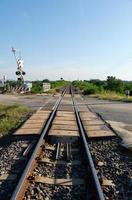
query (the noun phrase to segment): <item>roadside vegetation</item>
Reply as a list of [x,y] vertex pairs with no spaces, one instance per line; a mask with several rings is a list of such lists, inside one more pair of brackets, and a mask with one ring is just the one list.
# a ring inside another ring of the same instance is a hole
[[13,105],[0,105],[0,137],[4,135],[6,135],[12,132],[16,127],[22,123],[22,121],[24,121],[29,113],[30,111],[31,113],[31,109],[28,108],[20,105],[15,104]]
[[[73,85],[85,95],[88,95],[97,97],[101,99],[116,100],[131,102],[132,100],[132,81],[123,81],[113,76],[108,76],[107,79],[102,81],[103,80],[96,79],[80,81],[73,81]],[[32,87],[30,93],[33,94],[40,94],[44,92],[43,87],[43,83],[50,83],[51,87],[51,89],[45,93],[52,94],[54,94],[58,92],[59,92],[60,88],[62,88],[70,83],[62,78],[60,80],[52,81],[45,79],[41,81],[40,80],[32,82]],[[17,88],[21,87],[17,81],[7,81],[6,84],[5,88],[2,89],[4,90],[0,90],[2,92],[0,93],[8,92],[17,91]]]
[[49,93],[54,93],[59,92],[60,88],[65,87],[67,85],[68,85],[69,82],[64,80],[56,80],[58,81],[53,81],[49,82],[51,83],[51,91],[50,89]]
[[[45,93],[49,93],[53,94],[57,92],[59,92],[60,88],[64,87],[64,86],[68,85],[69,81],[66,81],[62,79],[64,78],[59,79],[61,80],[51,81],[47,79],[42,80],[42,81],[40,80],[32,81],[32,87],[30,92],[27,93],[34,94],[38,94],[38,93],[40,94],[44,92],[43,85],[43,83],[50,83],[51,87],[51,89],[47,92]],[[11,80],[7,80],[5,86],[0,88],[0,93],[9,93],[16,92],[20,93],[21,91],[21,83],[18,81]]]
[[32,84],[31,92],[32,94],[43,93],[43,81],[33,81]]
[[67,85],[68,83],[68,81],[62,80],[50,81],[47,79],[46,79],[42,81],[34,81],[32,86],[31,93],[35,93],[33,94],[38,93],[43,93],[43,83],[50,83],[51,85],[51,89],[45,93],[50,93],[52,94],[60,91],[59,90],[59,89]]
[[81,81],[73,81],[73,85],[78,89],[85,95],[89,95],[93,97],[97,97],[101,99],[110,100],[117,100],[121,101],[132,102],[132,82],[130,81],[123,81],[112,76],[108,76],[107,79],[108,80],[103,81],[96,79],[88,81],[87,80]]

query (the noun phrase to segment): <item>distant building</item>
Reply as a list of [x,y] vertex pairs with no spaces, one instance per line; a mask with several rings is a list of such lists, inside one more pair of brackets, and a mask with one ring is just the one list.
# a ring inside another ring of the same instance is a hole
[[49,83],[43,83],[43,92],[46,92],[50,90],[51,88],[51,84]]

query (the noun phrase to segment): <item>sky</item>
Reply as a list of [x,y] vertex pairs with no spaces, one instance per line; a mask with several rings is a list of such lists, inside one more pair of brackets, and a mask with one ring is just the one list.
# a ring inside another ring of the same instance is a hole
[[59,79],[62,77],[67,80],[71,80],[80,79],[78,80],[100,79],[104,80],[109,75],[125,80],[132,80],[132,0],[0,0],[0,78],[4,75],[6,75],[7,79],[17,79],[15,74],[16,68],[15,60],[11,51],[11,47],[13,47],[20,51],[24,62],[24,70],[26,73],[25,80],[42,80],[46,78],[53,80]]

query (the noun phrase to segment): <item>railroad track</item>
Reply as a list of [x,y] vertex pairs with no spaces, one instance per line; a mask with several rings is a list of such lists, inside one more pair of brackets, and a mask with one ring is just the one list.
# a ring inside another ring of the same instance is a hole
[[[78,106],[72,91],[71,89],[71,94],[67,94],[66,91],[63,94],[58,100],[54,107],[53,111],[51,112],[49,117],[38,141],[35,148],[19,181],[16,188],[13,193],[11,198],[12,200],[17,199],[60,199],[104,199],[104,197],[96,172],[87,142],[85,133],[85,129],[82,123],[82,117],[86,118],[86,114],[91,114],[91,117],[94,117],[92,113],[87,109],[84,114],[84,112],[79,112],[85,108],[79,107]],[[17,134],[22,132],[21,129],[17,131]],[[41,110],[39,114],[43,112],[46,112]],[[80,98],[81,101],[80,95],[76,99]]]
[[[57,95],[54,97],[49,99],[42,107],[37,110],[37,112],[29,116],[27,120],[21,124],[18,128],[14,133],[14,134],[8,137],[1,139],[0,148],[0,200],[9,199],[10,199],[12,193],[28,161],[37,142],[41,132],[43,129],[48,119],[49,118],[53,108],[58,99]],[[40,118],[43,116],[41,115],[39,120],[37,121],[36,119],[40,110],[42,111],[45,110],[45,120]],[[33,126],[34,123],[34,128]]]
[[[21,136],[21,138],[30,136],[36,138],[34,146],[29,144],[25,150],[25,154],[30,153],[30,158],[26,165],[24,172],[23,172],[11,197],[11,200],[24,199],[24,200],[35,199],[78,199],[82,200],[83,199],[124,199],[124,193],[119,195],[117,190],[115,189],[114,178],[115,177],[111,172],[114,168],[108,168],[110,162],[109,157],[113,154],[112,160],[115,154],[115,146],[118,150],[118,141],[119,139],[116,135],[110,128],[97,114],[92,112],[84,102],[80,95],[73,94],[72,88],[68,87],[58,99],[55,103],[53,102],[44,107],[39,110],[20,127],[14,134],[15,137]],[[105,155],[105,150],[109,156]],[[110,148],[110,156],[108,150]],[[119,183],[118,188],[121,187]],[[116,158],[117,160],[117,153]]]

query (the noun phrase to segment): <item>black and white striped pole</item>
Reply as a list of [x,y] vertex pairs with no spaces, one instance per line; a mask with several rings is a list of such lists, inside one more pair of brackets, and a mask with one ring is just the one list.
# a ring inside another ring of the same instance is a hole
[[[16,57],[16,52],[17,50],[12,47],[12,51],[14,55],[16,61],[17,67],[16,75],[18,76],[17,80],[23,83],[24,81],[24,75],[26,74],[23,70],[24,65],[23,62],[23,61],[19,55],[19,58]],[[20,55],[20,52],[19,53]]]

